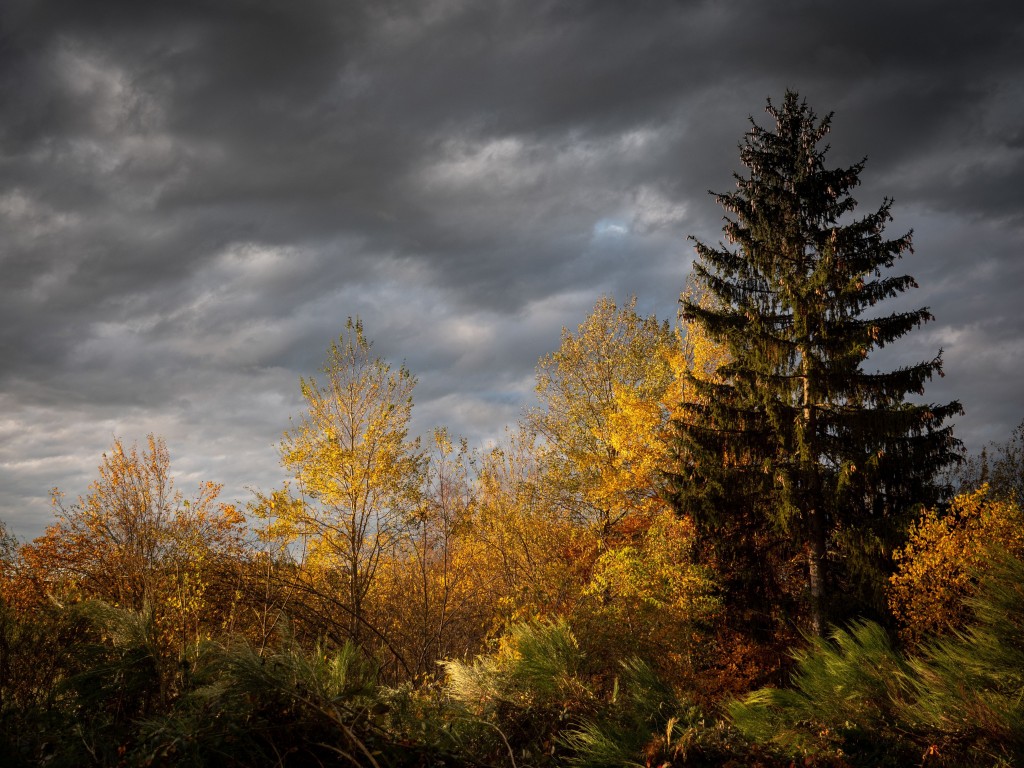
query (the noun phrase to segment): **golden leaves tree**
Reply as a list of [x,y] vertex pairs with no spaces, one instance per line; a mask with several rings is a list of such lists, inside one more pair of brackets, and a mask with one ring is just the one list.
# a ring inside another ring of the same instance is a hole
[[632,513],[648,513],[660,506],[658,489],[667,458],[665,431],[670,413],[669,397],[676,375],[673,357],[678,355],[679,341],[667,323],[637,314],[635,297],[620,308],[611,298],[602,297],[575,333],[564,328],[560,349],[539,360],[536,391],[541,405],[528,414],[528,423],[543,439],[540,460],[553,503],[575,521],[596,525],[602,535],[609,535],[621,521]]
[[329,348],[322,379],[300,379],[307,410],[296,427],[285,434],[280,446],[283,466],[293,474],[300,494],[296,497],[281,492],[264,501],[263,508],[275,517],[268,532],[289,540],[301,537],[305,550],[305,571],[311,586],[339,598],[347,617],[347,635],[357,642],[373,628],[367,618],[366,603],[383,557],[392,551],[418,501],[422,456],[418,443],[407,439],[415,377],[403,366],[394,371],[386,361],[372,355],[372,343],[365,337],[361,321],[349,319],[344,333]]

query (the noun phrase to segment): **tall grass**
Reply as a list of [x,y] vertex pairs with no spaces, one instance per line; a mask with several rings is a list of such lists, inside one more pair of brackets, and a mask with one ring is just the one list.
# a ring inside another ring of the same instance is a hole
[[846,629],[834,629],[828,638],[810,638],[808,647],[796,653],[796,665],[790,689],[767,688],[756,691],[727,708],[733,724],[750,739],[760,743],[773,742],[801,753],[861,753],[871,765],[906,765],[916,749],[908,740],[901,713],[914,691],[914,674],[910,664],[895,647],[884,629],[874,622],[859,622]]
[[698,708],[678,697],[675,691],[660,678],[644,660],[633,658],[621,662],[621,671],[608,701],[595,713],[564,733],[562,740],[569,753],[569,762],[581,768],[600,768],[631,765],[644,766],[656,753],[666,757],[670,753],[684,751],[704,722]]
[[228,646],[207,645],[197,658],[196,687],[181,698],[169,714],[143,723],[141,752],[146,761],[200,766],[293,765],[342,763],[377,768],[399,761],[402,750],[374,720],[384,705],[384,692],[376,683],[376,672],[351,643],[332,650],[320,645],[306,651],[287,639],[264,654],[244,642]]
[[645,660],[631,658],[620,661],[611,658],[589,659],[564,621],[522,623],[511,628],[494,653],[483,655],[470,663],[448,662],[447,690],[454,705],[462,709],[461,754],[480,762],[518,767],[565,764],[585,768],[687,764],[699,753],[709,757],[708,765],[718,764],[712,752],[721,757],[722,728],[707,724],[700,710],[665,683]]
[[981,579],[977,596],[967,601],[976,618],[975,623],[964,631],[932,642],[913,663],[916,674],[916,697],[907,711],[908,717],[941,736],[947,743],[968,745],[979,758],[983,756],[993,764],[1015,765],[1024,762],[1024,562],[999,549],[990,549],[989,565]]
[[558,737],[562,730],[582,714],[591,711],[597,702],[593,689],[581,674],[585,657],[566,622],[560,620],[552,622],[528,622],[512,626],[493,653],[481,655],[471,662],[450,661],[445,664],[447,693],[456,709],[452,714],[456,721],[455,733],[463,749],[483,762],[494,761],[516,766],[521,762],[533,764],[552,760],[558,753]]

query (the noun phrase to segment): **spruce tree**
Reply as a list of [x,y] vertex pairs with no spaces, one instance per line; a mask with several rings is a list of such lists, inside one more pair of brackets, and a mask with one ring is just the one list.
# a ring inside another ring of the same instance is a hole
[[887,274],[896,260],[911,249],[911,233],[894,239],[883,238],[892,203],[887,197],[876,211],[857,219],[851,190],[858,185],[864,161],[845,168],[825,167],[830,115],[821,120],[794,92],[787,92],[780,108],[768,100],[767,111],[776,123],[772,131],[753,121],[739,151],[747,176],[736,174],[737,191],[713,196],[727,213],[723,230],[727,243],[712,247],[696,239],[695,279],[713,300],[698,303],[683,296],[682,315],[727,347],[732,360],[720,367],[715,381],[693,377],[694,402],[684,403],[676,423],[680,461],[675,501],[707,523],[731,514],[753,520],[754,533],[781,531],[806,554],[811,624],[816,633],[823,632],[831,603],[827,553],[839,537],[876,537],[913,503],[933,501],[935,473],[957,459],[960,445],[946,419],[963,411],[957,401],[945,405],[908,403],[908,394],[922,394],[925,383],[941,370],[941,352],[932,360],[886,372],[866,372],[863,367],[868,355],[934,318],[927,308],[884,314],[874,306],[917,285],[911,276]]

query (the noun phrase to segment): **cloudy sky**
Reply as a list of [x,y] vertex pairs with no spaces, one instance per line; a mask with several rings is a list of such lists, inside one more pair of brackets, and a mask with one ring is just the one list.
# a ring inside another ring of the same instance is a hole
[[686,236],[717,242],[723,215],[706,190],[729,190],[748,116],[765,123],[764,100],[796,89],[820,115],[834,110],[830,160],[836,166],[869,157],[857,195],[863,212],[895,197],[893,237],[913,228],[916,251],[900,265],[921,284],[908,301],[930,307],[938,320],[904,340],[883,362],[919,362],[944,349],[946,375],[926,391],[932,403],[960,398],[966,410],[956,429],[971,449],[1005,437],[1024,416],[1024,15],[1017,0],[1001,2],[624,1],[296,0],[4,0],[0,14],[0,518],[21,537],[37,535],[50,520],[48,490],[57,485],[72,498],[85,491],[113,437],[143,441],[149,431],[167,438],[179,487],[189,492],[202,478],[225,483],[225,498],[246,501],[249,487],[269,488],[281,479],[276,445],[291,415],[301,413],[298,376],[315,373],[349,315],[360,315],[378,354],[417,373],[415,432],[443,423],[478,446],[515,421],[532,396],[535,360],[557,347],[562,326],[576,327],[601,295],[637,296],[640,310],[672,320],[694,254]]

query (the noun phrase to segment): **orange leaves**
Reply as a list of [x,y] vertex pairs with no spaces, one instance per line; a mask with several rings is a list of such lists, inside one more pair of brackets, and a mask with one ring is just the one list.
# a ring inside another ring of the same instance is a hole
[[201,624],[213,622],[212,613],[217,610],[207,596],[217,578],[212,564],[220,558],[238,559],[246,548],[245,518],[232,505],[218,504],[219,484],[202,482],[193,498],[187,499],[173,487],[168,449],[162,439],[149,435],[144,451],[116,439],[110,453],[104,454],[97,479],[76,505],[66,505],[62,494],[55,489],[53,496],[58,519],[43,535],[21,549],[26,573],[43,591],[62,600],[95,599],[135,611],[151,605],[165,640],[178,644],[195,640],[202,633]]
[[958,628],[969,618],[962,599],[972,595],[978,571],[986,566],[983,556],[985,546],[1000,545],[1016,556],[1024,555],[1024,516],[1014,502],[989,499],[987,484],[976,491],[954,497],[947,514],[940,516],[936,510],[927,510],[912,528],[908,544],[894,555],[899,567],[890,580],[889,597],[890,608],[904,626],[903,635],[907,640],[919,640],[924,636],[944,633]]

